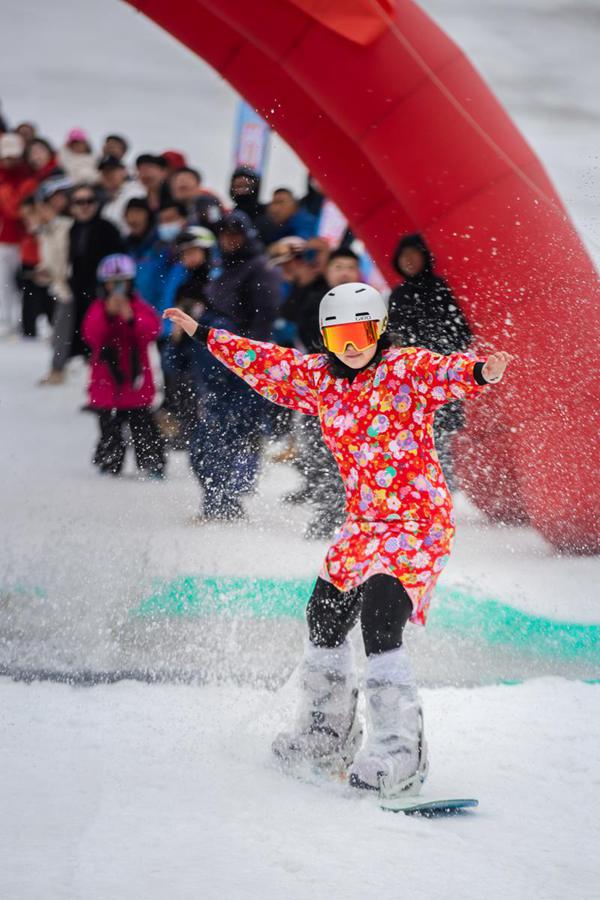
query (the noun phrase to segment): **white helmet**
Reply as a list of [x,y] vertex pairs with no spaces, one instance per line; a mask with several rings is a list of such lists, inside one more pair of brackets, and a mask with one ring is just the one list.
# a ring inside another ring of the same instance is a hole
[[215,236],[211,230],[205,227],[199,226],[189,226],[175,238],[175,248],[180,251],[185,249],[198,247],[204,249],[209,249],[217,244]]
[[321,331],[325,327],[364,321],[376,321],[380,323],[378,330],[380,336],[387,326],[388,308],[382,295],[373,287],[364,283],[346,283],[331,289],[321,300],[319,310],[319,323]]

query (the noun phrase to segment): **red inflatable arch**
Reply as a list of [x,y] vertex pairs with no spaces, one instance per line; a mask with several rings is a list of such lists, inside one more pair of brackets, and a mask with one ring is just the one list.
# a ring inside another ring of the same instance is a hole
[[341,208],[385,275],[394,280],[389,257],[401,233],[422,231],[436,254],[438,269],[448,277],[470,321],[480,348],[505,348],[519,357],[509,377],[482,402],[468,406],[468,426],[457,441],[457,464],[463,488],[490,517],[508,522],[530,522],[558,549],[587,553],[600,552],[600,385],[596,374],[600,344],[600,285],[598,276],[543,168],[501,106],[457,46],[411,0],[261,0],[260,4],[236,0],[129,0],[139,9],[213,66],[295,150]]

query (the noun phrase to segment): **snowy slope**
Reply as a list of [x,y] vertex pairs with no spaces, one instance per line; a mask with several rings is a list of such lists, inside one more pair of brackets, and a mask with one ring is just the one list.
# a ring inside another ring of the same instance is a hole
[[[189,671],[204,679],[232,675],[246,679],[258,677],[277,683],[287,676],[301,649],[302,619],[241,620],[163,617],[144,619],[133,613],[152,592],[155,581],[187,576],[227,576],[313,579],[327,544],[302,540],[302,529],[311,514],[310,508],[291,509],[278,502],[282,493],[295,487],[297,475],[287,466],[266,464],[257,496],[248,501],[249,524],[194,527],[187,523],[199,505],[199,490],[182,454],[171,454],[166,483],[138,483],[129,459],[129,477],[116,480],[99,477],[90,462],[97,428],[94,416],[77,411],[86,397],[83,366],[73,371],[65,388],[41,389],[34,384],[47,365],[49,349],[42,344],[5,343],[1,345],[0,470],[8,475],[0,489],[0,506],[11,513],[0,520],[0,664],[15,669],[118,671]],[[496,600],[530,614],[573,623],[599,623],[600,558],[559,558],[532,529],[491,527],[463,498],[459,498],[457,536],[451,561],[441,579],[441,588],[455,588],[470,596]],[[429,683],[478,683],[550,672],[589,678],[598,676],[593,669],[530,654],[522,659],[502,655],[502,647],[461,643],[453,627],[447,634],[413,627],[408,640],[413,641],[419,677]],[[299,617],[309,588],[298,596]]]
[[269,739],[289,714],[290,692],[270,693],[242,689],[122,684],[90,690],[45,684],[0,684],[2,811],[0,822],[0,896],[5,900],[106,900],[113,897],[134,900],[394,900],[400,898],[486,900],[594,900],[598,897],[599,787],[596,764],[600,729],[600,687],[548,678],[514,687],[502,686],[463,691],[450,688],[424,692],[432,761],[429,792],[476,795],[482,804],[476,814],[431,822],[382,812],[366,798],[349,797],[339,786],[314,787],[286,779],[273,768],[268,755]]
[[[254,679],[281,685],[298,657],[302,641],[302,622],[166,619],[144,623],[131,616],[156,579],[172,579],[183,574],[312,577],[325,548],[299,537],[309,510],[283,510],[277,498],[296,483],[290,469],[269,465],[262,474],[260,495],[249,503],[250,527],[192,528],[186,524],[199,499],[182,455],[173,459],[164,485],[98,479],[88,463],[96,433],[93,417],[77,412],[84,399],[82,370],[73,372],[65,389],[43,391],[34,385],[50,358],[46,346],[1,343],[0,363],[0,668],[59,671],[181,670],[235,683],[143,685],[128,681],[86,689],[45,682],[28,685],[0,678],[0,900],[106,900],[109,896],[134,900],[280,900],[379,900],[402,897],[508,900],[595,900],[598,894],[600,686],[551,677],[514,685],[456,688],[551,671],[577,678],[581,670],[565,661],[516,659],[497,648],[413,628],[407,638],[421,683],[446,686],[423,691],[432,763],[429,792],[475,794],[482,802],[477,814],[433,823],[387,814],[335,787],[318,789],[283,779],[269,760],[269,739],[291,715],[295,679],[276,692],[250,686]],[[118,0],[40,3],[35,0],[1,0],[0,97],[11,120],[34,118],[55,141],[74,125],[88,126],[96,142],[107,131],[120,130],[131,136],[135,151],[181,147],[206,173],[207,183],[225,191],[236,98],[224,83],[170,38]],[[597,134],[600,117],[597,0],[426,0],[425,6],[471,55],[542,158],[587,237],[600,241]],[[599,623],[600,560],[558,558],[531,530],[491,528],[459,497],[457,542],[441,586],[460,588],[553,621]],[[279,141],[268,182],[302,185],[302,169]]]

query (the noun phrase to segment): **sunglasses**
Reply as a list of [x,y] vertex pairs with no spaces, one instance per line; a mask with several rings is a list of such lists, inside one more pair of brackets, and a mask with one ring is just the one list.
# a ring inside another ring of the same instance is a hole
[[95,198],[87,197],[89,198],[81,198],[72,200],[72,205],[77,206],[85,206],[94,205],[96,202]]
[[357,352],[361,352],[376,344],[379,336],[379,321],[363,321],[322,327],[322,334],[325,347],[331,352],[342,355],[350,344]]

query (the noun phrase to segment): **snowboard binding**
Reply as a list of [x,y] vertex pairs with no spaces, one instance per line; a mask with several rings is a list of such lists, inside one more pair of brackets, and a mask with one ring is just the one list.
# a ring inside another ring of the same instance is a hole
[[393,755],[390,759],[390,764],[386,770],[377,771],[376,783],[364,781],[356,771],[350,771],[348,782],[355,789],[377,793],[381,799],[392,799],[409,796],[415,796],[419,794],[427,776],[429,767],[427,742],[424,734],[422,710],[419,708],[418,764],[416,770],[407,777],[398,778],[395,769]]

